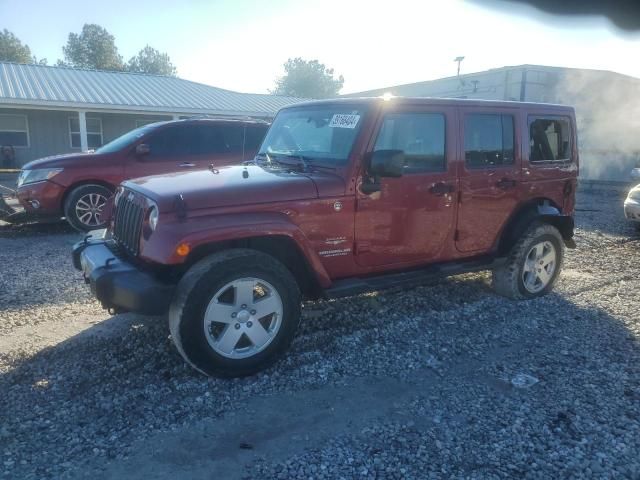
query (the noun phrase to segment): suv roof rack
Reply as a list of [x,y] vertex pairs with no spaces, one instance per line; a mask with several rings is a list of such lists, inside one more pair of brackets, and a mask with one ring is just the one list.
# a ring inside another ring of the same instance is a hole
[[211,119],[214,120],[218,119],[223,120],[248,121],[252,121],[266,123],[271,123],[263,118],[250,116],[228,115],[201,114],[200,114],[195,115],[183,118],[182,120],[207,119]]

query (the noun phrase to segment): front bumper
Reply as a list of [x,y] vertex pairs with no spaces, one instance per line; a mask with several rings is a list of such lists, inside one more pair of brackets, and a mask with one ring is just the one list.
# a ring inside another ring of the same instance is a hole
[[149,273],[142,271],[133,265],[117,256],[106,244],[109,240],[100,240],[96,241],[86,240],[74,245],[72,254],[74,267],[83,272],[86,283],[90,284],[91,290],[104,307],[118,312],[127,311],[150,315],[161,315],[168,311],[176,286],[162,282]]
[[50,181],[41,181],[33,183],[24,184],[17,188],[16,195],[20,203],[28,214],[32,214],[46,216],[54,216],[52,215],[62,216],[62,201],[65,191],[64,187]]
[[640,222],[640,202],[631,199],[627,199],[624,203],[624,209],[625,217],[629,220],[633,221]]

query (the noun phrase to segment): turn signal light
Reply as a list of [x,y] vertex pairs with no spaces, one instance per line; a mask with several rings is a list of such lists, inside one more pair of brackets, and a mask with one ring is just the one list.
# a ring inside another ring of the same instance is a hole
[[190,251],[190,247],[189,245],[185,243],[180,243],[177,247],[175,251],[178,256],[182,256],[183,257],[188,255]]

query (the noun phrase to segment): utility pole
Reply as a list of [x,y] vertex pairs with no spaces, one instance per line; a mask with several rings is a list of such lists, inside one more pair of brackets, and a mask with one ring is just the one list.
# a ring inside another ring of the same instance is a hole
[[459,78],[460,74],[460,71],[461,63],[464,59],[466,57],[462,56],[459,56],[454,59],[454,62],[457,62],[457,75]]

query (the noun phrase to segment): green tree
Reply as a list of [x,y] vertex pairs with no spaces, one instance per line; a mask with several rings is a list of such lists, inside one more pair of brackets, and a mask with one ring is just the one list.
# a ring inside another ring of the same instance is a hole
[[86,68],[102,70],[123,70],[123,59],[119,54],[115,42],[115,38],[107,30],[100,26],[95,24],[84,24],[81,34],[69,33],[67,45],[63,47],[63,51],[65,59],[64,63],[59,61],[58,65],[65,65],[77,68]]
[[134,72],[171,76],[176,76],[176,67],[171,63],[169,55],[161,52],[147,45],[135,56],[130,59],[126,67],[127,71]]
[[317,60],[313,60],[307,61],[299,57],[293,59],[289,58],[284,65],[285,75],[276,81],[276,87],[271,93],[278,95],[282,95],[306,98],[329,98],[337,96],[343,85],[344,79],[342,75],[334,79],[334,70],[328,68]]
[[11,32],[6,29],[0,31],[0,61],[14,62],[26,64],[27,63],[33,63],[31,51],[28,45],[24,44]]

